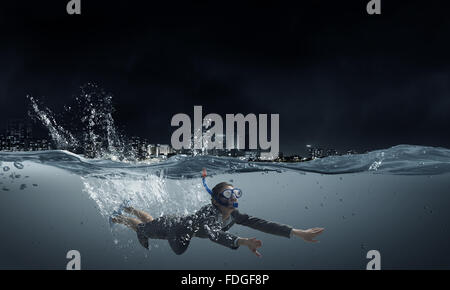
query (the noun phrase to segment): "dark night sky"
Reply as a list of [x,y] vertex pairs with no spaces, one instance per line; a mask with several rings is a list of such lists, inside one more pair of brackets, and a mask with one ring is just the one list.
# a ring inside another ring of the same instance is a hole
[[351,148],[361,151],[384,148],[399,144],[411,144],[450,147],[450,56],[450,18],[444,6],[445,1],[383,1],[382,15],[368,16],[365,10],[366,0],[348,1],[324,1],[312,0],[291,2],[273,1],[206,2],[168,1],[153,5],[147,1],[82,1],[82,16],[68,16],[65,11],[66,1],[31,1],[26,4],[0,5],[0,122],[26,115],[27,106],[26,93],[41,98],[51,109],[58,111],[79,92],[79,87],[88,81],[95,82],[114,95],[116,122],[126,128],[127,134],[146,137],[155,143],[169,143],[173,129],[170,125],[171,116],[181,112],[193,115],[193,105],[203,105],[204,113],[220,113],[224,118],[226,113],[280,113],[280,150],[289,153],[303,153],[306,143],[345,150]]

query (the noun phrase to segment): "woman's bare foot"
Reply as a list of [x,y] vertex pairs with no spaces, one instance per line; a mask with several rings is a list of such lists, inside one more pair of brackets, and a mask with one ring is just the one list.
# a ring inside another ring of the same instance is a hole
[[134,209],[132,206],[125,206],[127,207],[123,207],[123,209],[126,213],[131,214],[132,214],[132,213]]
[[122,224],[126,226],[131,228],[136,231],[137,230],[137,226],[142,223],[142,221],[138,219],[121,215],[115,215],[110,218],[111,223]]
[[153,221],[153,217],[149,214],[148,213],[141,210],[138,210],[130,206],[126,207],[123,207],[123,210],[127,213],[135,216],[143,222],[145,222],[145,223]]
[[122,224],[124,220],[124,217],[121,215],[114,215],[116,216],[112,216],[110,220],[111,220],[111,222],[118,224]]

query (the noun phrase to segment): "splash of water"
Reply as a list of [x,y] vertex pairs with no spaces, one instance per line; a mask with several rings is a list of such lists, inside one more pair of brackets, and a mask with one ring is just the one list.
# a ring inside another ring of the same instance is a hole
[[198,205],[208,202],[208,197],[199,183],[192,184],[184,180],[177,180],[173,183],[168,183],[162,172],[160,175],[138,174],[128,175],[124,176],[119,174],[113,177],[111,175],[106,178],[98,178],[98,176],[87,176],[81,177],[83,185],[83,191],[87,193],[96,203],[101,214],[108,217],[114,209],[119,207],[122,202],[126,200],[132,205],[144,210],[147,210],[155,216],[160,216],[164,214],[168,214],[185,215],[198,209]]
[[37,100],[31,96],[27,96],[30,102],[33,111],[29,111],[30,117],[34,118],[41,122],[49,131],[49,133],[58,149],[69,149],[78,147],[79,143],[77,139],[67,130],[56,122],[55,118],[52,113],[50,109],[39,104]]
[[54,114],[49,108],[44,106],[34,98],[29,96],[31,107],[29,114],[32,118],[38,121],[47,129],[57,149],[66,150],[77,153],[81,153],[88,157],[93,158],[127,161],[134,161],[138,159],[138,148],[134,148],[130,143],[124,134],[119,133],[113,117],[114,109],[112,101],[112,95],[107,93],[95,84],[89,83],[81,87],[80,95],[76,97],[73,104],[65,107],[63,113],[57,122]]

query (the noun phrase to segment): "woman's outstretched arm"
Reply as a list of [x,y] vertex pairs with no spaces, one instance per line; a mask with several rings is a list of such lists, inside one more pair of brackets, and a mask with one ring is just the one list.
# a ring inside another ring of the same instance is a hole
[[288,238],[291,236],[291,232],[293,228],[290,226],[274,222],[251,216],[247,214],[240,213],[238,210],[234,210],[231,214],[234,219],[235,219],[236,223],[245,226],[267,233],[275,235],[283,236]]
[[324,228],[314,228],[305,230],[299,229],[295,229],[290,226],[270,221],[240,213],[237,209],[231,213],[233,217],[236,221],[236,223],[245,226],[267,233],[287,237],[296,236],[300,237],[306,241],[311,242],[318,242],[314,238],[323,232]]

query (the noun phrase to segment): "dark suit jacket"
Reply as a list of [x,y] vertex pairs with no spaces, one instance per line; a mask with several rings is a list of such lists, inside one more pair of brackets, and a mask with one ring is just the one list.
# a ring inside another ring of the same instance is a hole
[[195,213],[179,219],[176,225],[168,238],[170,246],[176,254],[181,254],[185,252],[189,244],[192,237],[207,238],[214,242],[232,249],[236,249],[239,247],[236,242],[237,236],[227,231],[235,224],[243,225],[266,233],[290,238],[292,227],[274,222],[268,221],[241,213],[235,209],[231,214],[232,221],[228,224],[224,225],[220,211],[214,204],[210,204],[203,207]]

